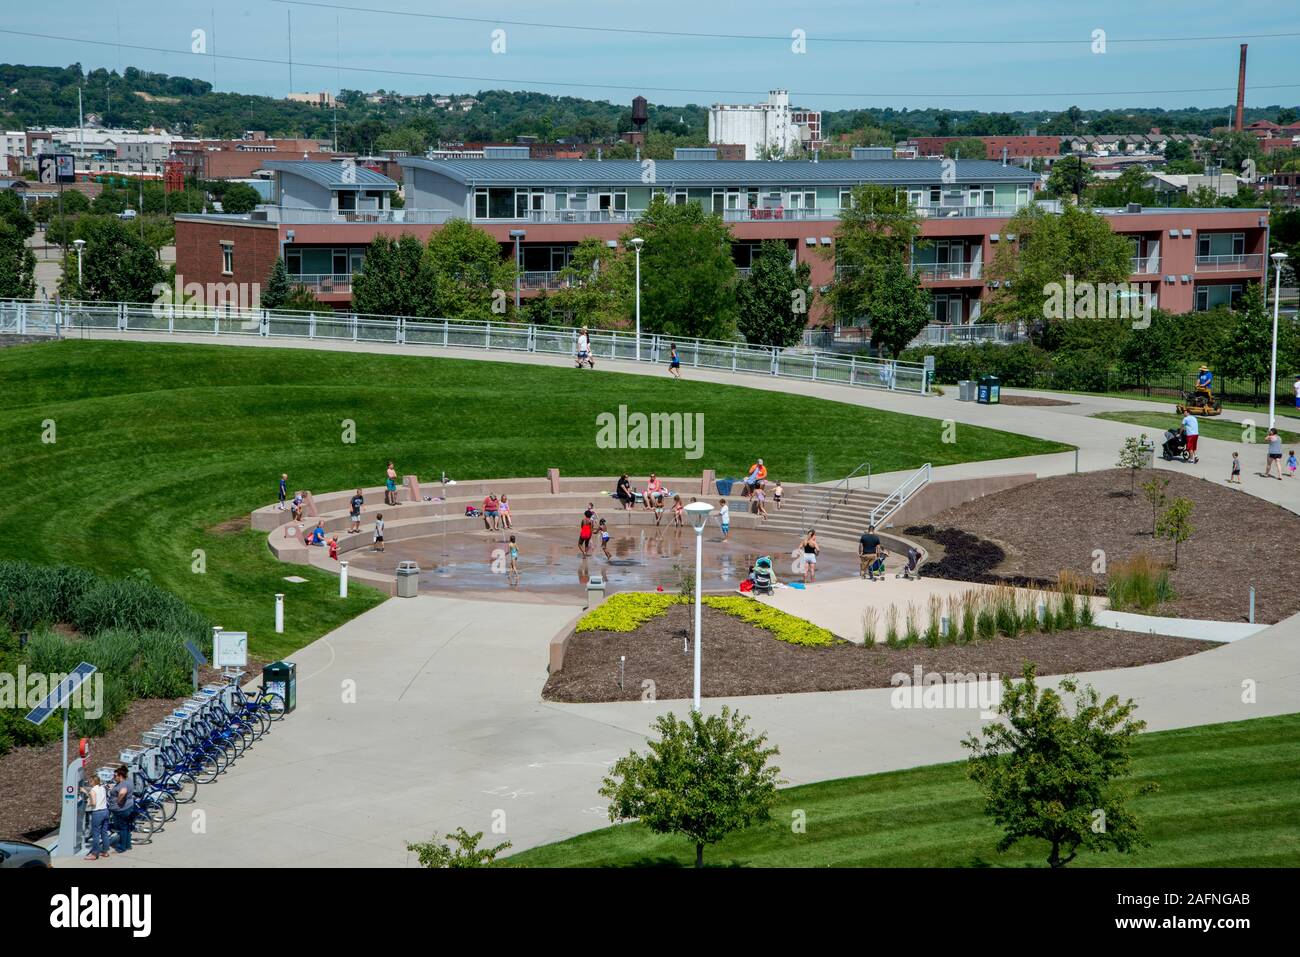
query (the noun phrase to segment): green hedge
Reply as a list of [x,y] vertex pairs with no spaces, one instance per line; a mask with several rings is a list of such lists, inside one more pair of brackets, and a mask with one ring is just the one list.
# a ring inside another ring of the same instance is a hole
[[956,384],[959,380],[978,379],[982,374],[999,376],[1003,385],[1014,387],[1032,387],[1039,384],[1042,375],[1053,370],[1052,358],[1047,352],[1029,343],[1004,344],[980,343],[971,344],[918,348],[906,350],[901,357],[904,361],[923,362],[926,355],[935,356],[935,382],[942,384]]

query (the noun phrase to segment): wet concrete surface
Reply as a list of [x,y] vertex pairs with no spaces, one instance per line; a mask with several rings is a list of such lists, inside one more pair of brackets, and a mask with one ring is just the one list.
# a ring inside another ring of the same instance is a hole
[[[694,573],[695,534],[692,528],[622,526],[611,530],[608,558],[601,549],[598,535],[593,538],[590,556],[579,555],[577,527],[518,528],[493,532],[479,529],[390,542],[382,554],[367,547],[346,553],[352,566],[392,575],[400,561],[412,560],[420,564],[420,590],[429,593],[565,595],[582,598],[591,576],[604,576],[607,594],[620,591],[677,591],[682,572]],[[790,552],[799,541],[785,533],[733,529],[726,543],[715,523],[703,533],[703,588],[707,591],[735,591],[757,557],[770,555],[780,581],[802,581],[802,573],[793,572]],[[856,554],[823,546],[817,565],[818,581],[858,576]],[[517,536],[519,579],[518,587],[506,581],[510,534]]]

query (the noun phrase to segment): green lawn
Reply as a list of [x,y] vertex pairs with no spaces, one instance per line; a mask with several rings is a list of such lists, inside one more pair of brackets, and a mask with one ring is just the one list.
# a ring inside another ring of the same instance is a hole
[[[1300,866],[1300,714],[1141,735],[1134,746],[1133,780],[1158,782],[1160,791],[1134,800],[1132,806],[1153,846],[1128,854],[1084,852],[1070,867],[1177,867]],[[996,850],[1000,829],[983,814],[983,802],[975,785],[966,778],[964,761],[875,775],[837,780],[782,790],[770,823],[743,831],[705,850],[705,865],[783,867],[863,866],[874,867],[1046,867],[1047,843],[1024,840],[1005,854]],[[655,835],[637,823],[608,828],[511,856],[506,864],[538,867],[691,866],[695,848],[685,838]],[[807,816],[805,834],[794,833],[790,823],[796,810]]]
[[[273,561],[262,533],[221,527],[274,500],[278,475],[288,471],[291,489],[333,490],[381,483],[387,458],[402,472],[431,478],[444,469],[457,480],[502,476],[543,476],[549,466],[571,475],[664,474],[694,474],[711,467],[721,476],[740,475],[756,456],[764,457],[772,477],[792,481],[840,478],[868,459],[876,472],[1064,450],[1070,446],[964,425],[956,443],[943,443],[941,421],[791,395],[663,378],[504,363],[282,349],[70,340],[0,349],[0,449],[0,484],[8,490],[0,521],[0,556],[79,564],[116,576],[140,569],[228,629],[248,630],[252,652],[263,657],[285,655],[382,600],[379,592],[357,586],[340,602],[335,581],[308,569],[309,584],[286,584],[283,577],[303,570]],[[683,450],[598,449],[596,415],[622,405],[631,411],[704,413],[704,455],[688,461]],[[286,634],[273,634],[273,595],[286,591]],[[194,549],[206,552],[206,574],[192,572]],[[355,444],[342,442],[345,419],[355,422]],[[53,420],[56,442],[42,442],[45,420]]]
[[[1055,390],[1035,388],[1009,387],[1009,392],[1028,391],[1041,392],[1048,395],[1058,395],[1064,398],[1076,396],[1093,397],[1110,397],[1149,403],[1160,406],[1168,410],[1171,415],[1178,400],[1174,396],[1146,395],[1139,392],[1125,391],[1114,391],[1092,392],[1072,390]],[[1255,415],[1267,413],[1268,405],[1266,392],[1258,404],[1235,402],[1223,406],[1223,414],[1236,413]],[[1280,416],[1299,416],[1300,411],[1295,408],[1292,396],[1279,394],[1275,402],[1276,414]]]
[[[1127,423],[1152,428],[1154,438],[1159,446],[1164,431],[1179,423],[1182,419],[1172,411],[1168,414],[1134,411],[1119,411],[1095,413],[1092,417]],[[1243,442],[1247,434],[1242,425],[1242,418],[1232,416],[1225,411],[1223,416],[1212,418],[1198,416],[1199,433],[1208,438],[1236,442]],[[1253,444],[1266,444],[1267,417],[1254,420]],[[1300,435],[1286,430],[1278,430],[1284,443],[1300,443]]]

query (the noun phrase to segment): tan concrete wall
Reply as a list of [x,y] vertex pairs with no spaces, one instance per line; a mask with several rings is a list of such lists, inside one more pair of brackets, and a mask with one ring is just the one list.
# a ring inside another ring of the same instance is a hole
[[1009,475],[957,480],[933,481],[914,496],[891,519],[892,525],[897,528],[920,523],[956,505],[1036,480],[1036,473],[1018,473]]

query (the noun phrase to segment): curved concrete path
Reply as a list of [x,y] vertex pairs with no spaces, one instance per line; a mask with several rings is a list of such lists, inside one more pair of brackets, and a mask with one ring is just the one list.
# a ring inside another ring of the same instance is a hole
[[[521,849],[607,824],[597,787],[610,761],[641,745],[655,715],[688,708],[687,701],[564,705],[540,702],[548,640],[579,610],[575,606],[492,603],[429,596],[386,602],[294,655],[302,676],[298,709],[219,783],[200,791],[206,832],[193,834],[188,807],[154,844],[131,852],[122,865],[395,865],[414,863],[403,844],[464,825]],[[709,711],[728,703],[741,709],[780,746],[782,775],[792,785],[961,758],[960,739],[980,725],[979,708],[920,710],[893,707],[891,689],[707,700]],[[1135,698],[1149,731],[1280,714],[1300,709],[1300,620],[1300,614],[1258,633],[1189,658],[1135,668],[1080,675],[1103,693]],[[959,423],[977,424],[1076,444],[1080,470],[1112,468],[1123,437],[1151,430],[1087,417],[1085,406],[980,406],[944,397],[924,397],[686,368],[689,378],[820,397]],[[219,344],[439,356],[565,366],[567,357],[232,337]],[[1032,471],[1046,475],[1074,470],[1074,453],[937,468],[935,479]],[[1246,450],[1244,491],[1300,512],[1300,480],[1260,479],[1261,446]],[[1200,466],[1159,464],[1222,481],[1235,443],[1202,438]],[[108,333],[93,337],[212,344],[211,337]],[[664,369],[608,360],[601,369],[664,376]],[[1150,403],[1108,399],[1105,407],[1153,410]],[[1300,430],[1289,417],[1278,424]],[[345,700],[351,681],[356,701]]]

